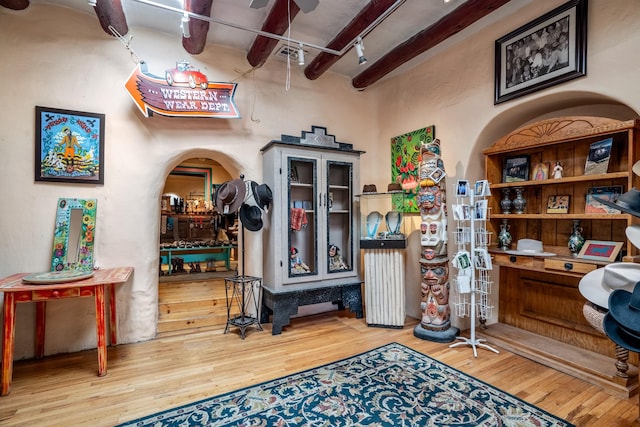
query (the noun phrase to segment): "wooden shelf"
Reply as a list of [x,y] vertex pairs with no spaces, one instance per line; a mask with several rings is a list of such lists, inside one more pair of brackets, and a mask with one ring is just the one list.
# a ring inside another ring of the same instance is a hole
[[[638,391],[637,370],[629,371],[630,379],[624,379],[615,375],[616,349],[614,343],[603,334],[596,331],[586,320],[583,309],[586,300],[580,292],[579,284],[584,275],[607,264],[571,257],[567,244],[574,227],[573,221],[579,221],[584,239],[623,242],[624,261],[637,260],[640,253],[628,240],[625,233],[626,227],[638,222],[631,214],[585,213],[587,195],[592,187],[621,186],[624,191],[640,187],[640,177],[630,172],[640,157],[640,120],[621,121],[599,117],[555,117],[526,125],[506,135],[484,151],[486,175],[493,197],[489,198],[490,217],[486,229],[497,237],[506,223],[512,238],[511,248],[516,249],[518,240],[527,238],[541,241],[545,251],[558,255],[551,257],[535,257],[509,254],[492,248],[493,263],[498,269],[498,325],[492,325],[485,331],[492,341],[514,352],[603,387],[615,394],[628,397]],[[522,174],[528,181],[501,183],[506,160],[514,157],[527,157],[530,170],[540,163],[552,165],[561,162],[564,177],[533,180],[524,170]],[[613,141],[607,164],[607,173],[585,175],[586,165],[594,144],[609,138]],[[525,213],[502,213],[503,190],[521,187],[526,202]],[[559,195],[569,196],[569,214],[546,214],[549,199]],[[630,353],[629,364],[638,366],[638,354]]]
[[583,175],[566,177],[555,179],[552,178],[544,180],[522,181],[518,182],[498,183],[491,183],[489,188],[495,189],[519,187],[538,186],[566,184],[581,182],[598,181],[616,179],[627,179],[629,176],[629,172],[625,171],[621,172],[615,172],[603,174],[589,175]]
[[525,213],[521,214],[497,214],[491,213],[491,219],[503,219],[516,220],[527,219],[550,220],[570,220],[574,219],[589,220],[629,220],[632,215],[624,214],[580,214],[578,213],[574,214],[570,213],[566,214],[529,214]]

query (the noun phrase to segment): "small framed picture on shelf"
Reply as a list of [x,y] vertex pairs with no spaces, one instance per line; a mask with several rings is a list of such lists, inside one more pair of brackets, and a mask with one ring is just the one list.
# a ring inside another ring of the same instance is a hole
[[597,199],[613,202],[622,194],[623,186],[604,186],[602,187],[592,187],[587,189],[585,208],[585,213],[604,214],[619,214],[621,211],[598,201]]
[[586,240],[582,248],[577,256],[578,258],[605,262],[611,262],[615,261],[623,244],[622,242],[589,240]]
[[445,171],[439,167],[437,167],[429,174],[429,178],[431,178],[435,183],[439,183],[446,175]]
[[528,155],[519,155],[521,156],[510,157],[505,159],[503,171],[503,179],[502,181],[506,183],[511,182],[517,182],[524,181],[528,180],[529,176],[530,159]]
[[569,212],[569,207],[570,195],[550,195],[548,199],[546,212],[553,214],[565,214]]
[[531,180],[536,181],[545,180],[549,178],[549,174],[550,166],[549,162],[540,162],[535,165],[532,171]]
[[597,142],[591,144],[585,166],[585,175],[590,175],[603,174],[607,174],[612,145],[612,138],[608,138],[604,140]]

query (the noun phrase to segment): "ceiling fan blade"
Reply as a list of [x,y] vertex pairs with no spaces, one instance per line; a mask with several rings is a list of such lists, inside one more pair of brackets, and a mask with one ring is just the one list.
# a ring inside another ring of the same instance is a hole
[[250,7],[250,8],[259,9],[267,6],[269,0],[251,0]]
[[294,0],[294,1],[303,13],[307,13],[312,11],[318,6],[319,2],[319,0]]

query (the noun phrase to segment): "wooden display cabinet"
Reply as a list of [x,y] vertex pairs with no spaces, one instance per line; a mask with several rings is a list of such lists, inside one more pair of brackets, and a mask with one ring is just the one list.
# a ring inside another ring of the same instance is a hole
[[[303,131],[303,138],[283,135],[282,141],[272,141],[262,148],[264,181],[273,191],[273,207],[263,229],[264,252],[263,311],[272,314],[272,331],[274,335],[281,333],[282,327],[289,324],[289,317],[298,314],[299,306],[330,302],[338,303],[339,307],[349,307],[358,317],[362,317],[361,280],[359,276],[358,227],[358,215],[354,199],[354,189],[359,187],[359,159],[361,151],[353,150],[351,144],[338,143],[332,135],[327,135],[325,128],[313,126],[311,132]],[[338,256],[333,256],[332,248],[338,252]]]
[[[515,249],[519,239],[529,238],[542,241],[545,252],[555,252],[556,256],[535,257],[510,254],[495,247],[491,249],[495,265],[499,266],[499,323],[484,331],[493,341],[509,349],[604,387],[616,394],[629,396],[637,391],[637,369],[632,366],[627,373],[629,378],[622,378],[615,368],[616,345],[587,322],[582,311],[586,301],[577,288],[580,280],[586,272],[605,266],[606,262],[584,260],[572,256],[567,245],[574,221],[579,219],[584,239],[591,240],[623,242],[621,254],[624,261],[637,261],[639,252],[626,238],[625,227],[638,222],[637,218],[625,213],[585,213],[586,197],[589,187],[622,186],[622,193],[639,184],[639,177],[632,173],[632,166],[640,157],[640,120],[621,121],[597,117],[562,117],[529,124],[505,136],[484,151],[486,162],[486,174],[492,194],[490,198],[491,216],[488,227],[497,237],[504,219],[508,222],[513,240],[511,247]],[[585,165],[593,144],[608,138],[612,140],[608,169],[596,174],[585,174]],[[507,159],[529,158],[529,172],[521,181],[505,182],[505,166]],[[522,213],[504,213],[500,204],[506,190],[510,190],[512,200],[519,186],[527,203]],[[569,195],[568,213],[547,213],[548,198],[555,195]],[[538,163],[550,165],[547,179],[534,179],[533,170]],[[558,160],[563,168],[562,178],[553,178],[553,166]],[[629,358],[630,363],[637,365],[637,354]]]

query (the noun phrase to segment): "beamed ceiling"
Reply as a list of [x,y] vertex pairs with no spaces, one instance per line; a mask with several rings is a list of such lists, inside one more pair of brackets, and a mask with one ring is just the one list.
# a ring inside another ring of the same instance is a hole
[[[197,57],[212,43],[244,50],[249,65],[258,68],[270,60],[282,60],[282,48],[296,55],[299,45],[265,36],[259,32],[273,34],[336,51],[345,51],[341,56],[325,52],[310,46],[304,46],[305,56],[304,75],[310,80],[316,80],[328,71],[350,76],[354,89],[365,89],[431,49],[507,4],[511,0],[451,0],[446,3],[442,0],[321,0],[313,10],[303,13],[298,5],[314,4],[316,0],[262,0],[266,5],[258,9],[250,7],[252,0],[99,0],[91,7],[86,0],[0,0],[0,6],[18,11],[27,9],[31,3],[52,3],[94,14],[107,37],[115,37],[109,29],[110,25],[125,37],[130,33],[130,28],[141,26],[172,34],[182,38],[182,44],[186,52]],[[182,8],[194,14],[216,20],[212,22],[192,16],[188,24],[190,37],[183,37],[180,26]],[[364,56],[368,59],[365,64],[360,65],[352,42],[363,33]],[[166,10],[163,6],[179,10]],[[522,4],[530,1],[516,0]],[[386,18],[379,20],[387,12]]]

